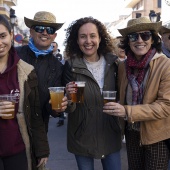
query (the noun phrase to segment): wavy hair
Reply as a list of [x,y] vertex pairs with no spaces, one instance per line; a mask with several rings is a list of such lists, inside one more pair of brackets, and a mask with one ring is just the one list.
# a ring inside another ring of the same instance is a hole
[[66,31],[66,38],[64,42],[66,54],[67,56],[71,57],[77,55],[75,56],[81,57],[83,56],[83,52],[81,51],[77,42],[78,38],[78,32],[81,26],[87,23],[91,23],[95,25],[96,25],[98,32],[99,36],[101,39],[101,41],[99,45],[98,52],[97,50],[98,55],[104,54],[102,55],[104,55],[108,53],[112,53],[114,50],[113,42],[113,38],[111,37],[104,24],[103,24],[99,21],[98,20],[93,18],[94,17],[84,17],[86,18],[81,18],[77,20],[72,22],[69,26]]

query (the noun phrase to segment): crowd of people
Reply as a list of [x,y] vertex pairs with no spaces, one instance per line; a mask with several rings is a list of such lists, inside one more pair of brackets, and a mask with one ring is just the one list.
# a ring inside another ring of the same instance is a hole
[[[67,136],[67,145],[68,151],[74,155],[79,170],[94,170],[94,159],[100,159],[102,164],[103,170],[121,170],[121,154],[122,140],[125,136],[126,142],[128,165],[128,170],[167,170],[169,161],[169,145],[168,140],[170,136],[170,63],[170,26],[164,25],[160,22],[152,23],[148,17],[142,17],[129,20],[126,27],[118,30],[121,36],[115,38],[111,37],[104,24],[98,20],[92,17],[87,17],[78,19],[72,22],[66,30],[64,58],[59,52],[58,45],[55,41],[57,35],[57,31],[62,27],[64,23],[56,23],[56,17],[50,12],[44,11],[40,11],[35,14],[33,19],[24,17],[25,24],[30,30],[30,37],[27,42],[20,47],[13,47],[11,42],[13,38],[12,28],[8,20],[2,15],[0,15],[0,95],[15,94],[17,99],[15,105],[10,101],[4,100],[0,100],[0,170],[13,170],[13,167],[18,170],[39,170],[45,168],[50,152],[47,135],[50,116],[55,117],[59,117],[58,126],[64,125],[64,112],[68,113]],[[60,109],[52,109],[49,90],[48,87],[61,87],[65,87],[65,92]],[[72,97],[74,93],[78,93],[77,81],[85,82],[83,102],[74,102]],[[104,103],[103,98],[103,91],[117,91],[116,101],[112,101]],[[14,118],[10,119],[8,112],[14,112]]]

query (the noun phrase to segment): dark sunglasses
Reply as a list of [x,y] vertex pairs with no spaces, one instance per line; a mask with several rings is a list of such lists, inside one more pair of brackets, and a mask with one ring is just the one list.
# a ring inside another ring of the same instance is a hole
[[47,33],[50,34],[54,34],[56,30],[56,29],[52,27],[38,26],[34,26],[33,28],[36,32],[41,33],[45,32],[44,31],[45,29]]
[[128,37],[131,42],[134,42],[138,40],[140,34],[141,39],[144,41],[145,41],[149,40],[152,34],[151,32],[143,32],[141,33],[134,33],[128,34]]

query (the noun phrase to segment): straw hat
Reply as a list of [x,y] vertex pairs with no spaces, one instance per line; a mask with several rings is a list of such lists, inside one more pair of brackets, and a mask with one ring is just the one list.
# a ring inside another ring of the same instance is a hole
[[166,33],[170,33],[170,24],[166,24],[168,25],[161,26],[159,33],[161,34],[161,35]]
[[41,12],[37,12],[34,16],[34,19],[32,20],[33,19],[29,19],[25,17],[24,18],[25,23],[27,27],[31,28],[31,27],[36,25],[45,26],[50,26],[56,29],[57,30],[61,28],[64,23],[56,23],[56,18],[52,13],[44,11],[39,11]]
[[154,22],[156,23],[151,22],[149,18],[145,17],[139,17],[141,18],[137,18],[129,20],[127,24],[127,27],[123,29],[118,29],[118,30],[123,37],[124,37],[130,33],[141,31],[148,30],[156,30],[154,31],[158,32],[162,24],[162,22]]

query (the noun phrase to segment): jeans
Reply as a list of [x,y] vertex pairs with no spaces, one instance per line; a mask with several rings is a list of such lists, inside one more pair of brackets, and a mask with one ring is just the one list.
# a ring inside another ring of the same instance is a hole
[[[103,165],[103,170],[121,170],[121,164],[120,151],[119,151],[117,152],[116,152],[106,156],[104,159],[101,159],[102,167]],[[94,170],[94,159],[90,157],[83,156],[77,155],[75,155],[76,161],[77,161],[78,169],[81,170]]]

